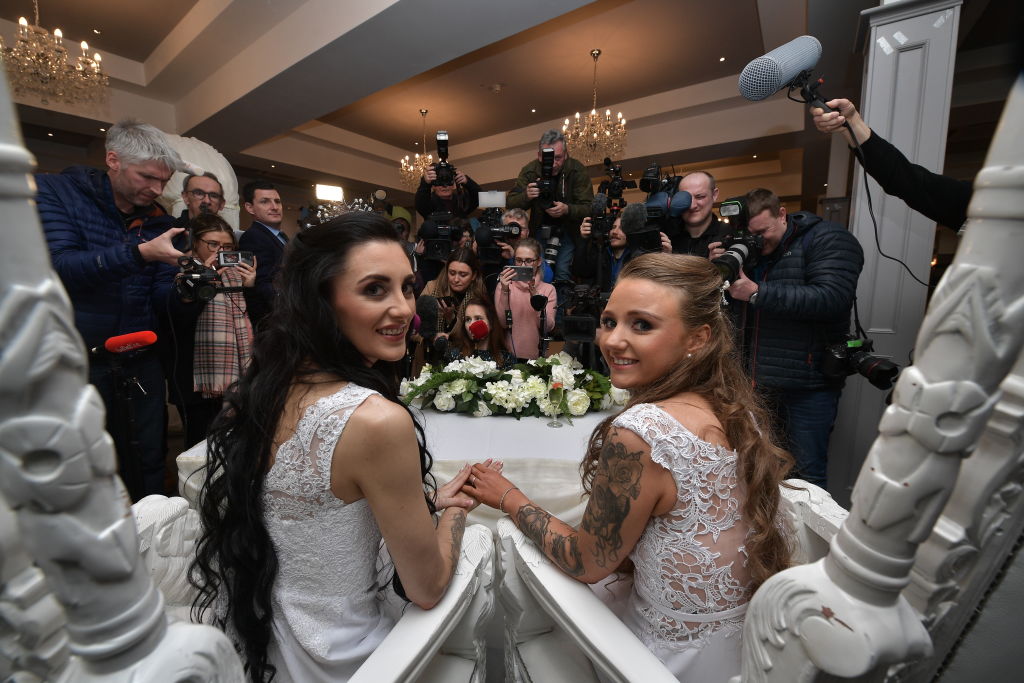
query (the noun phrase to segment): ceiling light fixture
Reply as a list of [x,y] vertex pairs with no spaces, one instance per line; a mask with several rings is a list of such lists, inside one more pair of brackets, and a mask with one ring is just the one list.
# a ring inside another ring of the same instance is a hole
[[614,159],[621,158],[625,148],[627,134],[626,129],[626,120],[619,111],[614,119],[609,108],[605,110],[603,117],[597,113],[597,64],[601,53],[601,49],[594,49],[590,51],[594,64],[592,111],[587,115],[583,116],[577,111],[573,120],[566,118],[562,130],[571,148],[572,155],[586,164],[594,164],[606,157]]
[[419,112],[422,118],[422,138],[423,142],[422,149],[424,154],[416,153],[411,159],[408,154],[400,160],[400,172],[402,183],[411,190],[415,190],[418,186],[420,178],[425,172],[428,167],[433,163],[432,155],[425,154],[426,151],[426,118],[428,113],[428,109],[420,109]]
[[58,28],[51,34],[39,26],[38,0],[33,0],[34,10],[34,23],[30,25],[25,17],[19,18],[15,45],[6,48],[0,38],[0,56],[7,69],[12,89],[16,96],[30,93],[38,96],[43,104],[48,104],[51,99],[75,105],[98,103],[105,101],[109,93],[109,79],[102,69],[100,53],[94,53],[90,58],[88,42],[84,41],[80,43],[82,54],[73,60],[64,45],[62,31]]

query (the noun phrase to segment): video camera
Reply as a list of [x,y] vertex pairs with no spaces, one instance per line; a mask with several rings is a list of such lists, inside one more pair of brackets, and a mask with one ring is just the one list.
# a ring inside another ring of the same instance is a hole
[[597,191],[606,195],[608,199],[608,210],[614,219],[626,205],[623,195],[623,190],[637,188],[636,182],[632,180],[626,180],[622,178],[622,166],[614,164],[608,156],[604,160],[605,172],[610,178],[601,182]]
[[[638,231],[634,243],[638,240],[640,235],[663,232],[672,237],[677,231],[682,214],[691,206],[692,198],[689,192],[678,190],[682,176],[661,176],[661,169],[657,162],[653,162],[644,172],[639,185],[642,191],[649,193],[645,203],[646,213],[646,224],[643,231]],[[638,243],[629,245],[645,252],[660,251],[660,235],[656,245],[654,238],[648,235],[643,245]]]
[[451,226],[452,216],[451,212],[433,212],[420,227],[418,234],[419,238],[424,240],[425,251],[422,257],[426,260],[444,262],[452,251],[454,243],[461,238],[463,232],[461,228]]
[[741,269],[756,266],[764,243],[763,236],[749,233],[748,226],[749,217],[744,197],[740,196],[725,200],[721,203],[720,210],[722,217],[727,219],[733,230],[723,238],[722,245],[726,252],[711,261],[717,267],[724,280],[732,282],[738,278]]
[[874,386],[883,390],[890,389],[900,371],[900,367],[887,358],[873,354],[873,340],[849,335],[845,341],[827,346],[823,355],[820,368],[823,375],[830,380],[839,380],[856,373],[866,378]]
[[178,263],[181,269],[175,280],[175,287],[179,296],[186,301],[193,301],[197,300],[207,302],[213,299],[220,292],[239,292],[245,289],[241,287],[227,287],[223,285],[217,272],[213,269],[206,266],[197,258],[185,255],[178,258]]
[[455,167],[448,163],[449,152],[448,145],[448,135],[447,131],[442,131],[437,131],[436,140],[439,161],[433,165],[436,176],[430,185],[437,186],[449,186],[455,184]]
[[501,263],[501,247],[495,242],[500,241],[507,242],[519,239],[523,228],[516,221],[503,225],[501,219],[503,208],[494,207],[485,209],[479,219],[480,224],[475,233],[478,255],[482,263],[488,264]]
[[565,312],[562,321],[564,340],[568,342],[594,342],[599,318],[608,300],[608,294],[600,292],[599,286],[583,285],[576,285],[570,292],[562,306]]

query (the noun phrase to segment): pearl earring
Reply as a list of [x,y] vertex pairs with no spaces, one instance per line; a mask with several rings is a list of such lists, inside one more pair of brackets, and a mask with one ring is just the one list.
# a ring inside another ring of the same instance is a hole
[[687,353],[686,356],[689,360],[690,357],[691,359],[693,354],[691,353]]

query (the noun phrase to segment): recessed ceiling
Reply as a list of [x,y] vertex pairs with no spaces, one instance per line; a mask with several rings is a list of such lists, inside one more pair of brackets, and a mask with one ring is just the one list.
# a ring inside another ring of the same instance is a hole
[[[198,0],[103,0],[97,1],[75,0],[39,0],[40,25],[52,33],[55,28],[61,28],[65,38],[75,46],[84,39],[93,48],[101,52],[108,52],[137,61],[144,61],[160,43],[172,28],[191,10]],[[15,22],[22,16],[34,22],[33,0],[5,0],[0,5],[0,18]],[[93,28],[102,31],[99,35],[94,33]]]
[[[438,129],[448,130],[452,145],[504,131],[547,123],[579,111],[589,111],[592,101],[593,61],[589,53],[594,47],[602,50],[598,66],[598,108],[735,74],[750,60],[764,53],[755,0],[733,0],[729,12],[708,11],[708,3],[700,0],[650,0],[626,2],[602,0],[458,58],[319,118],[325,123],[409,150],[421,139],[421,108],[428,109],[428,150],[434,149],[433,134]],[[493,94],[490,84],[503,83],[500,94]]]

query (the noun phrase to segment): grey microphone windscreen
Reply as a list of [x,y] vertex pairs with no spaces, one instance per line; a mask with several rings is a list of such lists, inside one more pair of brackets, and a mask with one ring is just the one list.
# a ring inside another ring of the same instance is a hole
[[621,215],[620,230],[626,235],[639,233],[645,231],[647,220],[645,204],[638,203],[634,203],[626,206]]
[[794,39],[751,61],[744,68],[739,78],[739,92],[746,99],[753,101],[763,100],[790,84],[802,71],[813,69],[819,60],[822,50],[820,42],[813,36],[805,35]]

